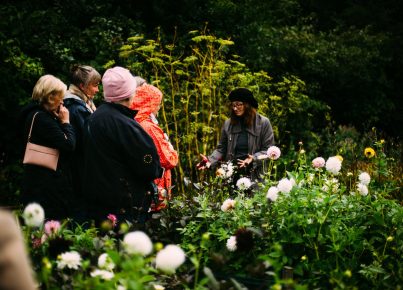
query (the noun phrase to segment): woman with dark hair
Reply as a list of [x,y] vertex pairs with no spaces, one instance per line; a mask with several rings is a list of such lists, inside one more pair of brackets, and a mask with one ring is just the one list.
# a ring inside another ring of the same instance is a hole
[[273,131],[269,119],[257,113],[258,104],[251,91],[245,88],[238,88],[230,92],[228,97],[230,102],[230,118],[226,120],[222,128],[222,134],[218,146],[210,156],[201,155],[203,160],[197,164],[197,169],[216,168],[222,162],[226,162],[231,161],[236,167],[237,177],[245,176],[251,178],[252,181],[256,181],[262,172],[262,165],[259,161],[259,156],[267,154],[268,148],[274,144],[274,140]]
[[72,179],[74,195],[76,200],[73,210],[73,218],[79,222],[85,220],[82,197],[82,184],[83,168],[82,164],[84,159],[82,144],[84,123],[89,116],[96,110],[93,100],[96,94],[99,90],[98,86],[101,80],[101,76],[96,69],[90,66],[82,65],[72,65],[70,73],[70,83],[69,88],[64,97],[64,104],[70,113],[70,121],[76,133],[77,139],[76,151],[72,155],[70,161],[70,168]]

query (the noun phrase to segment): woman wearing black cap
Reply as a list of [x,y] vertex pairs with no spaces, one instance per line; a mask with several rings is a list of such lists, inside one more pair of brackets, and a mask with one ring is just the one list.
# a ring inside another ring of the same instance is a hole
[[207,157],[201,154],[203,160],[197,164],[197,169],[204,169],[210,167],[214,168],[218,166],[220,162],[232,161],[232,163],[238,167],[237,170],[239,177],[243,176],[249,177],[254,181],[259,178],[262,166],[261,162],[258,162],[260,155],[265,155],[268,148],[274,144],[274,140],[273,131],[269,119],[257,113],[258,104],[251,91],[245,88],[238,88],[230,92],[228,97],[231,102],[230,107],[231,111],[231,115],[229,119],[225,121],[222,130],[221,138],[217,147],[211,155]]

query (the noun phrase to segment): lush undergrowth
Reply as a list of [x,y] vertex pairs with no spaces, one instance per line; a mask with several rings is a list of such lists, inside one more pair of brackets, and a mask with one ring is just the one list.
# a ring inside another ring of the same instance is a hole
[[245,178],[233,180],[234,167],[226,163],[215,172],[204,173],[198,183],[185,179],[187,195],[174,198],[166,209],[155,215],[142,227],[116,220],[110,215],[100,229],[86,225],[78,226],[71,221],[64,222],[48,221],[44,224],[40,206],[25,209],[23,227],[37,277],[43,289],[246,289],[279,289],[287,286],[302,289],[398,289],[403,281],[402,258],[403,250],[403,209],[396,198],[400,193],[401,180],[384,151],[385,142],[380,140],[361,151],[362,159],[353,167],[346,166],[353,163],[340,155],[311,158],[300,143],[298,150],[282,157],[279,147],[270,148],[266,159],[259,160],[267,169],[267,173],[258,183]]

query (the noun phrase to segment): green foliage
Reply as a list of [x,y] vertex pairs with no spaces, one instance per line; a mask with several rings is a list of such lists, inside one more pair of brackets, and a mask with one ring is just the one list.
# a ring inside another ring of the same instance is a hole
[[26,137],[20,136],[21,130],[18,126],[17,121],[21,106],[29,102],[33,87],[40,76],[49,73],[59,77],[68,84],[69,66],[74,63],[80,63],[92,65],[100,72],[104,70],[102,66],[107,60],[118,56],[118,48],[128,36],[142,27],[130,19],[112,11],[119,11],[119,7],[111,5],[108,1],[104,3],[94,0],[83,0],[81,1],[57,1],[53,3],[42,1],[7,1],[0,6],[0,84],[2,88],[2,101],[0,105],[0,152],[1,156],[0,181],[0,205],[5,206],[14,206],[18,204],[19,182],[21,171],[20,161],[23,155]]
[[315,112],[327,110],[326,106],[309,98],[305,93],[305,83],[293,76],[285,77],[280,81],[276,82],[264,71],[252,72],[246,65],[239,61],[239,57],[230,53],[230,48],[234,43],[229,40],[219,38],[204,31],[190,31],[189,37],[172,42],[167,42],[159,34],[156,39],[145,39],[141,36],[131,37],[121,49],[120,55],[130,69],[137,74],[142,76],[161,89],[164,94],[164,100],[160,116],[164,129],[171,137],[181,159],[177,169],[177,184],[185,176],[197,176],[194,167],[200,152],[204,154],[211,152],[218,142],[222,125],[229,114],[227,96],[234,87],[248,87],[253,91],[260,104],[260,112],[271,119],[276,141],[280,144],[292,141],[285,136],[292,136],[292,140],[299,138],[310,139],[314,129],[312,121]]
[[[27,243],[40,284],[45,289],[68,289],[108,289],[124,285],[128,289],[153,289],[154,285],[161,285],[169,289],[227,289],[231,287],[240,287],[271,289],[289,286],[298,289],[324,288],[339,289],[393,289],[403,281],[401,256],[403,252],[403,232],[400,226],[403,221],[403,211],[399,201],[392,199],[394,189],[401,189],[382,140],[372,141],[374,152],[363,157],[359,168],[353,171],[345,153],[340,171],[331,173],[327,167],[312,167],[310,159],[315,153],[306,152],[302,144],[294,154],[290,153],[276,160],[262,160],[267,171],[262,181],[249,187],[234,186],[233,171],[226,165],[213,176],[207,175],[197,184],[186,179],[186,195],[177,197],[169,203],[167,208],[156,214],[142,227],[155,243],[153,253],[145,257],[127,253],[121,241],[129,229],[134,230],[136,225],[129,226],[122,221],[117,228],[107,220],[99,230],[88,224],[81,226],[66,221],[59,230],[49,234],[46,226],[35,229],[23,226]],[[163,246],[162,244],[180,244],[186,253],[186,263],[172,276],[155,269],[156,257]],[[110,278],[93,277],[95,271],[101,269],[97,257],[106,252],[115,265]],[[73,250],[82,255],[79,270],[60,268],[61,254]],[[370,174],[364,179],[358,175],[365,171]],[[356,132],[346,130],[345,135],[353,136]],[[366,184],[367,192],[357,183]],[[269,193],[274,188],[278,191],[275,195]]]
[[[228,277],[232,276],[257,278],[267,285],[287,283],[280,278],[284,266],[292,267],[294,274],[294,283],[303,284],[310,288],[322,287],[335,289],[354,288],[385,288],[392,289],[402,281],[401,262],[399,258],[402,254],[403,247],[401,240],[403,233],[399,226],[403,219],[403,210],[397,201],[388,199],[390,193],[388,189],[395,186],[391,180],[378,183],[376,173],[383,166],[377,161],[367,160],[368,165],[374,165],[369,186],[369,194],[362,196],[356,188],[357,175],[351,176],[348,168],[344,168],[347,159],[343,160],[343,168],[338,175],[334,175],[322,169],[313,169],[306,160],[305,153],[300,153],[295,168],[286,174],[295,180],[295,185],[290,192],[280,192],[277,200],[272,202],[266,198],[266,192],[269,187],[278,185],[277,177],[269,173],[260,189],[252,197],[240,189],[234,197],[227,191],[220,193],[225,182],[221,177],[214,177],[200,189],[187,207],[176,208],[177,202],[171,208],[187,218],[177,221],[181,235],[183,247],[194,253],[206,252],[199,261],[217,273],[223,273]],[[238,249],[233,252],[228,250],[227,241],[241,229],[245,229],[253,233],[253,242],[250,249]],[[227,210],[223,210],[225,198],[234,198],[235,206]],[[275,166],[280,167],[285,160],[279,160]]]

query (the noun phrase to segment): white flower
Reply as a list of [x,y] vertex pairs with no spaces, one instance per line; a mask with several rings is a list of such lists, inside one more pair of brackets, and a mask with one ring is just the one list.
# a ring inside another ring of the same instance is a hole
[[153,285],[154,289],[155,290],[163,290],[166,288],[164,286],[156,284]]
[[102,268],[100,269],[105,269],[110,271],[114,269],[115,265],[111,258],[109,257],[107,253],[104,253],[100,255],[98,259],[98,267]]
[[330,172],[335,175],[337,175],[339,172],[341,168],[342,162],[338,157],[334,156],[333,157],[329,157],[327,161],[326,162],[326,170]]
[[117,288],[117,290],[127,290],[127,287],[123,285],[118,285]]
[[179,247],[175,245],[167,245],[166,247],[157,253],[156,260],[156,268],[168,273],[174,273],[177,268],[184,263],[185,259],[185,254],[183,250]]
[[278,197],[278,193],[279,191],[277,187],[273,186],[271,187],[270,187],[267,193],[266,198],[274,202],[275,201],[276,201]]
[[252,184],[250,179],[246,177],[243,177],[241,178],[237,181],[236,186],[241,190],[245,190],[249,188]]
[[233,175],[234,167],[232,163],[233,162],[230,162],[222,164],[220,168],[216,171],[216,175],[221,177],[222,178],[229,178]]
[[99,277],[104,280],[110,280],[114,277],[114,273],[109,271],[97,269],[90,273],[91,277]]
[[81,257],[79,253],[75,251],[69,251],[71,252],[66,252],[58,256],[57,265],[57,266],[59,269],[63,269],[66,267],[70,269],[78,269],[79,266],[81,266]]
[[364,185],[368,185],[369,184],[371,179],[370,175],[366,172],[361,172],[363,173],[359,174],[358,178],[360,183]]
[[39,227],[43,224],[45,216],[43,208],[37,203],[29,203],[25,208],[23,212],[23,217],[26,225],[30,227]]
[[232,199],[226,199],[223,203],[221,207],[221,210],[224,212],[226,212],[234,208],[235,208],[236,201]]
[[141,231],[134,231],[136,232],[131,232],[125,235],[123,242],[123,244],[125,248],[127,253],[132,254],[139,254],[145,256],[151,253],[152,251],[153,246],[151,241],[147,234]]
[[324,159],[325,158],[320,157],[316,157],[316,158],[312,160],[312,166],[315,168],[320,168],[324,167],[326,163]]
[[308,183],[311,184],[313,182],[315,175],[316,174],[310,173],[309,173],[306,178]]
[[357,189],[359,193],[363,196],[364,196],[368,195],[368,190],[367,186],[361,183],[357,183]]
[[335,178],[331,178],[333,179],[325,179],[324,181],[324,185],[322,186],[322,190],[326,192],[330,191],[331,192],[336,193],[339,187],[339,181]]
[[236,236],[232,236],[227,240],[226,245],[227,249],[232,252],[237,250],[237,245]]
[[267,154],[271,160],[276,160],[280,157],[281,153],[280,149],[279,148],[275,146],[272,146],[268,148],[267,153]]
[[291,181],[289,179],[285,178],[284,178],[280,180],[277,186],[279,192],[285,193],[289,193],[291,190],[293,186]]

